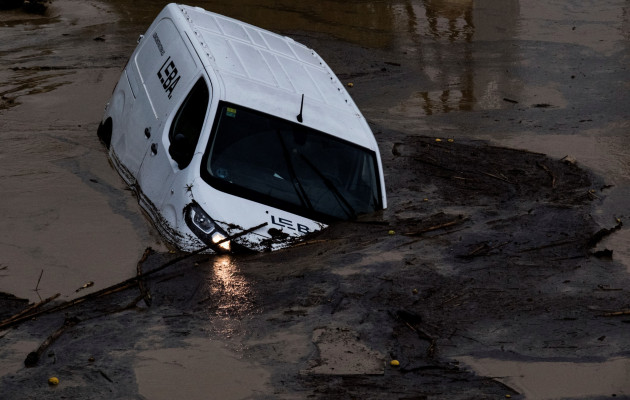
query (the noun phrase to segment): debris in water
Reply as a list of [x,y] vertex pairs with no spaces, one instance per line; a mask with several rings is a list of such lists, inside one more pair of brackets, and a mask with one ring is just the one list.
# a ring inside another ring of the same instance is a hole
[[77,293],[84,289],[88,288],[94,285],[94,283],[93,281],[89,281],[76,290]]
[[567,155],[560,160],[563,162],[569,165],[575,165],[577,162],[576,158],[570,155]]
[[613,256],[613,250],[605,249],[604,250],[596,251],[593,255],[598,258],[603,259],[612,260]]

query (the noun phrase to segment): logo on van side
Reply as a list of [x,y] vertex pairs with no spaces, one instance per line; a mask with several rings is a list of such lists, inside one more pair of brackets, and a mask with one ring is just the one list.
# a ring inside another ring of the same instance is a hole
[[178,73],[178,70],[175,65],[174,61],[172,61],[170,55],[158,71],[157,76],[161,83],[166,93],[168,94],[168,98],[171,99],[173,91],[176,85],[179,81],[181,77]]

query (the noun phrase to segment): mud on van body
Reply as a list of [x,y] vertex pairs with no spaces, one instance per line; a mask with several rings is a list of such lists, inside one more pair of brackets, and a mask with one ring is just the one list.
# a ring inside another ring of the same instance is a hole
[[139,202],[168,241],[186,252],[209,246],[216,251],[233,251],[238,249],[271,250],[287,246],[301,236],[321,229],[334,220],[355,218],[357,214],[369,213],[387,207],[381,160],[375,139],[364,118],[334,73],[314,51],[290,39],[220,15],[184,5],[168,4],[143,36],[127,64],[107,106],[98,133],[108,149],[111,160],[125,181],[137,191]]

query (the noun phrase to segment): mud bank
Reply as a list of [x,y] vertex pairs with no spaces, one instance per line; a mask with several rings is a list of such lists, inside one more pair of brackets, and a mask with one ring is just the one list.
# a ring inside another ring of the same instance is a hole
[[[33,368],[21,368],[2,377],[3,394],[38,399],[52,394],[69,398],[119,398],[123,397],[170,398],[190,389],[194,399],[213,393],[228,398],[386,398],[447,398],[520,397],[521,390],[500,379],[479,376],[457,361],[459,357],[474,365],[469,357],[530,362],[601,362],[609,358],[627,356],[627,315],[613,313],[626,310],[628,277],[622,266],[594,255],[594,248],[601,236],[588,213],[606,190],[605,185],[574,165],[537,154],[493,147],[480,142],[462,143],[445,139],[409,137],[402,133],[382,131],[395,141],[385,158],[391,184],[401,190],[392,193],[391,208],[384,213],[355,222],[336,225],[300,245],[279,252],[249,256],[196,256],[182,261],[145,280],[153,302],[148,308],[136,286],[24,323],[5,332],[4,360],[26,356],[9,344],[27,341],[33,349],[70,317],[80,321],[61,336]],[[140,266],[145,273],[177,255],[155,252]],[[618,397],[627,394],[624,382],[611,383]],[[48,387],[47,378],[54,375],[63,381],[55,388]],[[399,360],[400,366],[390,367],[390,360]]]
[[[580,1],[565,6],[549,2],[543,17],[525,3],[505,0],[473,6],[473,2],[372,3],[298,2],[288,6],[202,2],[198,4],[291,36],[317,50],[345,82],[353,82],[351,94],[369,120],[379,142],[385,168],[389,206],[383,213],[333,227],[288,250],[251,256],[194,256],[180,261],[143,280],[152,301],[135,285],[0,329],[0,398],[233,398],[399,398],[403,399],[554,398],[561,397],[628,398],[630,391],[625,375],[613,373],[628,366],[628,269],[621,262],[628,243],[614,240],[626,234],[627,201],[627,93],[616,89],[629,83],[623,39],[628,33],[627,7],[613,0],[586,14]],[[82,2],[56,0],[44,15],[25,15],[16,10],[1,13],[0,74],[1,181],[0,214],[6,227],[0,235],[0,291],[14,294],[0,297],[0,319],[9,318],[40,299],[62,294],[41,310],[99,291],[134,276],[145,247],[156,249],[139,267],[147,273],[182,255],[169,253],[110,164],[95,134],[102,109],[137,38],[162,6],[152,2]],[[60,334],[30,369],[23,362],[56,332]],[[576,372],[537,381],[530,370]],[[497,142],[537,149],[537,153],[495,146]],[[59,377],[59,385],[48,386],[50,376]]]

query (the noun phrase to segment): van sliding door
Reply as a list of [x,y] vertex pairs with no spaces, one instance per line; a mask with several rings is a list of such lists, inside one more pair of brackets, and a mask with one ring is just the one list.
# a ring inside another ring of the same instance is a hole
[[152,144],[148,154],[144,159],[137,179],[143,191],[142,199],[160,212],[163,218],[171,225],[176,225],[178,216],[182,216],[182,210],[190,200],[190,195],[185,188],[200,171],[192,171],[189,166],[196,151],[200,136],[207,119],[207,113],[210,97],[210,88],[204,79],[199,77],[192,87],[185,88],[188,92],[175,109],[172,116],[167,119],[167,123],[159,139]]

